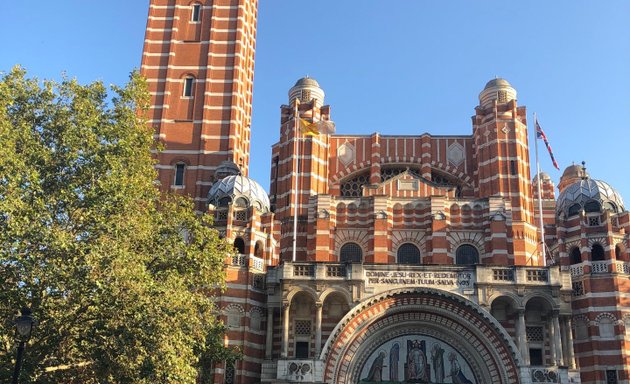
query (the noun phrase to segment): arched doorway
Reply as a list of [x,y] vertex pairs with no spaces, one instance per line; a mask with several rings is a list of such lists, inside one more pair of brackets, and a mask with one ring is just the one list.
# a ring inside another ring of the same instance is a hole
[[476,304],[455,294],[428,288],[410,288],[393,290],[373,297],[358,305],[345,316],[333,331],[322,351],[320,358],[325,362],[324,373],[326,383],[351,384],[349,383],[386,381],[433,382],[449,375],[458,375],[473,383],[520,383],[518,366],[521,356],[512,339],[492,316]]

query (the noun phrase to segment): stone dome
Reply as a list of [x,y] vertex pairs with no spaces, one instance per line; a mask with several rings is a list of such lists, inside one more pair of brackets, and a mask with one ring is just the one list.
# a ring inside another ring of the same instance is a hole
[[497,78],[490,80],[485,86],[483,90],[479,95],[480,106],[484,108],[491,106],[494,100],[502,104],[510,101],[516,99],[517,93],[516,91],[507,80],[497,77]]
[[270,211],[270,202],[267,192],[254,180],[241,175],[230,175],[218,181],[213,185],[208,193],[208,203],[215,206],[226,206],[229,204],[233,204],[239,207],[247,207],[254,206],[258,210],[265,213]]
[[311,78],[307,76],[305,77],[300,79],[296,82],[294,86],[303,86],[320,87],[318,82],[314,79]]
[[305,103],[313,101],[318,106],[323,106],[325,94],[316,80],[306,76],[306,77],[299,79],[289,91],[289,104],[292,104],[295,99],[298,99],[301,103]]
[[590,177],[586,170],[585,165],[583,162],[582,165],[573,164],[567,167],[564,171],[560,179],[558,186],[560,192],[563,192],[565,188],[583,179]]
[[[551,179],[551,177],[545,172],[541,171],[540,174],[540,178],[543,182],[552,180]],[[536,176],[534,176],[532,182],[535,186],[538,182],[538,177]]]
[[558,216],[568,217],[577,214],[583,210],[587,212],[598,212],[603,209],[617,213],[625,210],[622,198],[618,192],[607,183],[603,181],[592,179],[587,176],[565,187],[558,198],[556,205],[556,212]]

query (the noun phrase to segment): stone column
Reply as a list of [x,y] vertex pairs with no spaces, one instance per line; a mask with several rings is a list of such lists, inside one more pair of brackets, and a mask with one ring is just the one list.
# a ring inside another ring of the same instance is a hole
[[322,306],[323,308],[322,302],[317,302],[316,305],[315,331],[316,332],[315,337],[315,358],[317,359],[321,353],[322,333]]
[[569,369],[576,369],[576,365],[574,351],[572,332],[572,322],[570,316],[565,316],[563,324],[564,324],[565,334],[566,335],[565,340],[567,346],[565,355]]
[[518,309],[518,320],[516,329],[517,333],[517,341],[518,347],[521,353],[523,361],[523,365],[530,365],[529,350],[527,339],[526,327],[525,318],[525,313],[524,309]]
[[289,312],[290,306],[288,301],[283,302],[282,326],[282,337],[281,358],[288,358],[289,329]]
[[556,366],[563,365],[563,361],[564,361],[562,344],[563,336],[560,330],[559,321],[559,315],[558,311],[553,311],[552,316],[552,326],[555,337],[553,338],[553,342],[555,345],[556,354],[554,362]]
[[273,328],[274,308],[270,307],[267,311],[267,325],[266,340],[265,359],[272,359],[273,341]]

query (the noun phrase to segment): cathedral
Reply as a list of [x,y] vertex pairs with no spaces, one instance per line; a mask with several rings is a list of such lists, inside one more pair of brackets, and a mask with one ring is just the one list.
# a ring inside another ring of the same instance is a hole
[[234,255],[225,261],[227,289],[215,299],[226,329],[225,343],[242,351],[243,358],[233,363],[216,361],[213,368],[215,383],[451,383],[455,384],[630,383],[630,261],[628,235],[630,216],[620,195],[606,182],[591,177],[583,164],[568,166],[556,186],[546,173],[531,174],[529,152],[533,122],[528,121],[526,108],[517,104],[517,91],[506,79],[494,78],[471,93],[471,128],[460,135],[359,135],[330,132],[331,107],[326,104],[324,88],[313,78],[304,77],[289,85],[271,153],[269,192],[248,175],[258,0],[151,0],[141,67],[152,95],[148,121],[165,150],[156,155],[161,188],[193,197],[199,214],[212,215],[217,231],[235,246]]

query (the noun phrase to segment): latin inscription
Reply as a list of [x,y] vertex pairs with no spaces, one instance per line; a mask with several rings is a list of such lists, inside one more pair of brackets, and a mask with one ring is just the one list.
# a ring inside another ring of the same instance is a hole
[[438,286],[456,288],[472,288],[474,277],[472,272],[424,272],[402,271],[366,271],[365,274],[368,285],[406,285],[429,286]]

